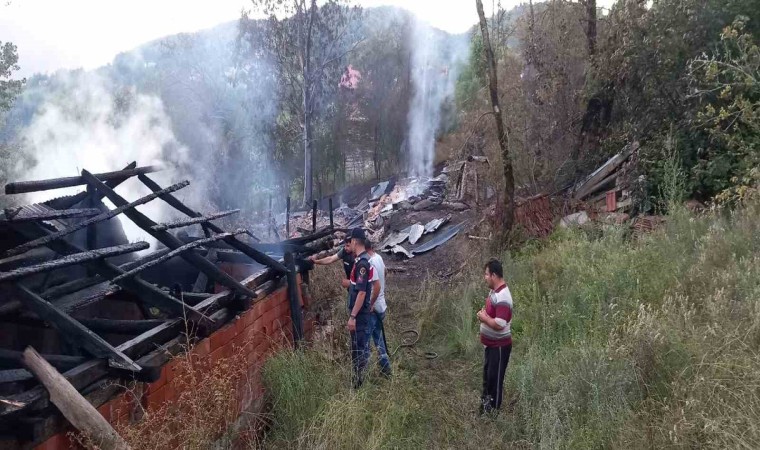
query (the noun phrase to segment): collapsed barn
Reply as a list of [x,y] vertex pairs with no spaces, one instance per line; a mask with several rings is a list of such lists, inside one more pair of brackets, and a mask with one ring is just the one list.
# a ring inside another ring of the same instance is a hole
[[[224,347],[247,338],[252,363],[259,363],[269,352],[273,335],[283,345],[296,345],[310,331],[317,317],[309,307],[308,282],[311,263],[303,258],[334,246],[333,228],[329,227],[277,243],[263,244],[245,229],[226,230],[212,222],[236,212],[230,211],[201,215],[172,194],[190,184],[187,180],[164,188],[149,177],[158,167],[138,167],[134,162],[120,171],[96,174],[83,170],[80,176],[48,180],[6,184],[5,194],[18,194],[79,186],[86,188],[78,194],[5,210],[0,216],[0,379],[0,445],[4,448],[62,448],[57,440],[69,426],[52,403],[48,392],[23,365],[23,350],[32,347],[109,420],[117,420],[114,403],[122,400],[113,379],[143,385],[144,397],[135,401],[151,403],[169,399],[163,387],[171,382],[166,370],[167,362],[190,345],[212,359],[229,351]],[[135,207],[159,199],[186,217],[169,223],[156,223]],[[118,221],[109,219],[125,217],[161,243],[149,252],[147,242],[129,242]],[[134,177],[152,193],[130,202],[115,191],[118,185]],[[250,391],[238,404],[241,411],[251,408],[257,399]],[[187,231],[191,226],[200,227],[203,235],[191,236]],[[108,199],[116,208],[109,209],[102,200]]]

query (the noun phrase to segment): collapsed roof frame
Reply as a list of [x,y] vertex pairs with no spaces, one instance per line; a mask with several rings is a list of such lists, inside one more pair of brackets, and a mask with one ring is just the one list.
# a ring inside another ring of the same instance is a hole
[[[156,380],[169,348],[176,354],[189,337],[182,335],[190,322],[198,337],[207,336],[230,320],[238,312],[282,286],[294,284],[296,267],[292,253],[315,252],[326,246],[333,229],[327,229],[299,239],[275,244],[286,250],[285,265],[236,237],[247,230],[226,231],[211,222],[234,213],[238,210],[204,215],[181,202],[172,193],[189,185],[187,181],[163,188],[147,176],[161,168],[155,166],[139,167],[134,162],[120,171],[96,174],[83,170],[80,176],[9,184],[4,188],[7,194],[23,193],[85,185],[87,190],[74,195],[45,202],[49,209],[33,212],[23,208],[8,209],[0,220],[0,225],[22,236],[25,242],[8,251],[0,261],[0,270],[25,259],[30,265],[0,273],[0,283],[14,293],[15,300],[0,301],[0,316],[21,312],[48,323],[59,332],[61,339],[90,356],[42,355],[50,364],[59,369],[75,388],[82,390],[105,378],[118,378],[142,381]],[[36,440],[58,424],[50,413],[43,418],[31,418],[50,410],[47,390],[38,385],[30,389],[8,396],[0,396],[0,435]],[[145,242],[95,249],[95,224],[122,214],[167,247],[117,267],[104,258],[147,249]],[[118,292],[127,292],[137,303],[160,310],[169,320],[74,319],[69,313]],[[193,291],[176,296],[140,278],[142,270],[179,256],[199,271]],[[77,264],[85,265],[94,273],[39,292],[34,292],[19,281],[26,277]],[[32,376],[20,365],[21,351],[0,349],[0,383],[28,380]],[[158,198],[189,218],[166,224],[158,224],[134,208]],[[252,260],[264,266],[262,270],[241,281],[236,280],[213,263],[224,258],[248,263]],[[130,203],[113,190],[120,184],[135,175],[152,193]],[[207,238],[190,243],[183,242],[166,230],[188,226],[200,223]],[[117,331],[134,337],[118,345],[110,345],[98,333]],[[35,262],[33,252],[42,245],[61,256],[51,261]],[[81,248],[63,238],[83,229],[87,232],[87,248]],[[42,223],[69,218],[85,218],[72,226],[62,222],[56,231],[51,231]],[[204,292],[209,278],[227,289],[213,295]],[[94,206],[106,197],[115,205],[115,209],[102,212]],[[215,249],[214,245],[221,240],[234,250]],[[94,292],[84,296],[83,291],[97,288]],[[208,250],[204,256],[201,245]]]

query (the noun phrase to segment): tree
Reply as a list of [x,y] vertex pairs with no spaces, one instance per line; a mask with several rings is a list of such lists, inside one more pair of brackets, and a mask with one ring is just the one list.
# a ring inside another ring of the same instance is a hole
[[504,182],[504,207],[503,226],[506,231],[511,231],[514,220],[514,178],[511,158],[509,146],[508,135],[509,130],[505,130],[501,109],[499,104],[496,62],[490,42],[488,28],[481,0],[476,0],[476,7],[478,12],[480,25],[483,41],[483,49],[487,64],[490,95],[497,132],[502,158]]
[[[284,105],[292,117],[296,117],[301,131],[304,159],[303,202],[308,205],[313,199],[314,117],[319,108],[322,93],[329,84],[337,85],[341,75],[340,61],[361,42],[350,38],[349,28],[357,23],[362,11],[350,5],[348,0],[329,0],[318,8],[316,0],[293,0],[287,3],[280,0],[252,0],[254,9],[268,16],[267,29],[258,45],[277,65],[282,84],[295,95],[286,95],[287,101]],[[252,22],[244,15],[241,25],[241,31]]]
[[13,71],[19,70],[18,61],[17,47],[9,41],[4,44],[0,41],[0,112],[7,111],[11,106],[14,99],[20,92],[24,84],[25,80],[15,80],[11,79]]

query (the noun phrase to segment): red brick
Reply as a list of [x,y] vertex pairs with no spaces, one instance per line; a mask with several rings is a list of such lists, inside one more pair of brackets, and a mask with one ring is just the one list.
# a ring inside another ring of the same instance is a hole
[[215,332],[209,337],[210,341],[210,348],[211,352],[213,352],[229,343],[234,337],[236,333],[236,327],[232,324],[228,324],[223,327]]
[[215,364],[219,361],[228,358],[232,355],[232,347],[228,345],[221,347],[214,351],[210,355],[210,360],[211,364]]
[[161,407],[165,403],[167,390],[166,387],[163,387],[158,390],[152,393],[148,394],[147,399],[146,405],[147,409],[151,410],[155,410]]
[[110,402],[108,402],[104,404],[97,408],[98,412],[104,417],[106,421],[110,422],[112,418],[111,415],[111,406]]
[[204,358],[208,356],[211,352],[211,343],[209,338],[205,338],[200,341],[194,345],[191,351],[192,355],[198,358]]
[[68,436],[67,436],[66,432],[62,432],[55,435],[49,438],[41,444],[36,447],[35,446],[35,450],[66,450],[72,447],[72,443]]
[[253,311],[253,319],[254,321],[263,315],[265,311],[265,302],[263,301],[259,301],[254,304],[252,311]]
[[244,329],[250,327],[253,323],[256,317],[255,314],[255,306],[253,306],[253,307],[247,310],[243,313],[241,318],[243,323],[243,327]]
[[266,324],[272,324],[280,317],[279,312],[277,309],[273,309],[266,312],[261,320]]

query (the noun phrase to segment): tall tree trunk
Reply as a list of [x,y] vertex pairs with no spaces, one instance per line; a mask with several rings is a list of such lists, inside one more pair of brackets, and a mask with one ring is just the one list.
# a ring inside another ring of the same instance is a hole
[[476,7],[478,12],[483,41],[483,46],[488,68],[489,88],[490,94],[502,157],[504,182],[504,209],[503,224],[505,231],[509,231],[513,228],[514,216],[514,177],[508,139],[508,130],[505,130],[498,96],[496,63],[490,41],[489,36],[488,28],[481,0],[476,0]]
[[303,72],[302,97],[303,97],[303,129],[304,151],[304,205],[311,205],[313,198],[313,157],[312,126],[313,86],[314,80],[310,71],[312,38],[312,28],[317,11],[316,0],[312,0],[308,14],[308,22],[306,32],[304,39],[301,65]]
[[597,11],[596,0],[585,0],[584,3],[586,11],[587,28],[586,30],[587,44],[589,60],[593,62],[593,58],[595,54],[595,50],[597,34]]

